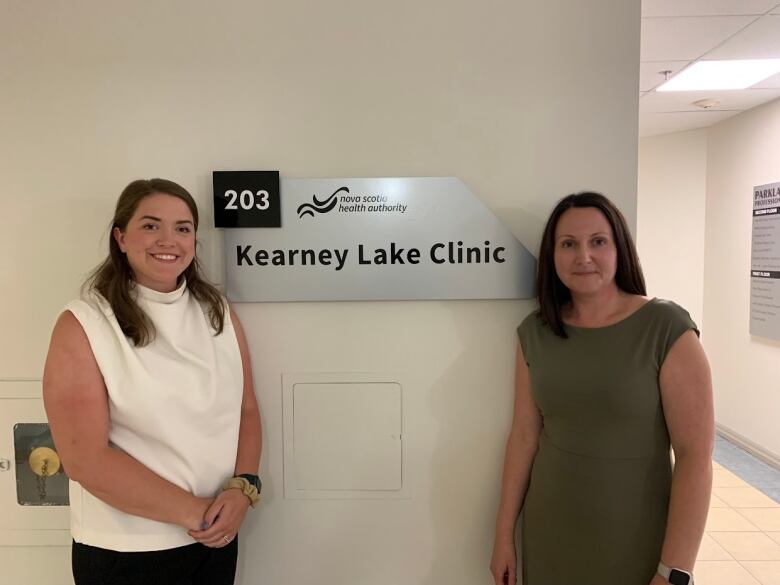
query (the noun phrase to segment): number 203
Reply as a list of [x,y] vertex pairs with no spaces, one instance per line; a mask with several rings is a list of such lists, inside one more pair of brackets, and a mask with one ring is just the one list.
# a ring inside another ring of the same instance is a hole
[[224,196],[229,199],[225,207],[226,210],[238,210],[237,202],[245,210],[249,210],[255,208],[262,210],[268,209],[270,204],[269,199],[269,193],[265,190],[261,190],[256,193],[249,190],[243,190],[240,194],[235,190],[226,190]]

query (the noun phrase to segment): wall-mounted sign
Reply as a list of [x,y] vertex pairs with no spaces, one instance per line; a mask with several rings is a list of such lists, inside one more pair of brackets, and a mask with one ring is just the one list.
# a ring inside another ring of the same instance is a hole
[[396,300],[427,299],[497,299],[530,298],[534,296],[535,259],[477,197],[457,178],[367,178],[359,179],[281,179],[281,229],[226,229],[225,236],[227,297],[236,302],[273,301]]
[[753,206],[751,272],[750,330],[751,334],[780,340],[780,182],[754,187],[753,192]]
[[281,227],[281,213],[278,171],[213,171],[213,194],[215,227],[233,228],[240,227]]

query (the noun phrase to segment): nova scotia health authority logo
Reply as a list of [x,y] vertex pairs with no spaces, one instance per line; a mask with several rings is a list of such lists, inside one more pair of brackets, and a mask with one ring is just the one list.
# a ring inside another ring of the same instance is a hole
[[296,208],[300,219],[307,215],[314,217],[314,212],[319,213],[328,213],[334,209],[338,202],[338,194],[344,192],[348,194],[350,190],[346,187],[340,187],[329,197],[321,202],[317,197],[315,193],[312,198],[314,203],[305,203]]
[[361,194],[352,194],[347,186],[342,186],[336,190],[327,198],[319,199],[316,194],[312,196],[312,202],[303,203],[296,209],[300,220],[307,216],[314,217],[315,213],[320,214],[331,213],[334,209],[336,213],[398,213],[403,214],[409,205],[402,203],[388,204],[389,197],[385,195]]

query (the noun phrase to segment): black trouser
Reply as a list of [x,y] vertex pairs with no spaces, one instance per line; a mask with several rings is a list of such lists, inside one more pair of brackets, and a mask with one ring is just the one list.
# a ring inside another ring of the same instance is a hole
[[81,544],[74,541],[72,547],[72,568],[75,585],[230,585],[234,583],[238,550],[237,537],[228,545],[221,548],[209,548],[199,543],[160,551],[128,552],[119,552]]

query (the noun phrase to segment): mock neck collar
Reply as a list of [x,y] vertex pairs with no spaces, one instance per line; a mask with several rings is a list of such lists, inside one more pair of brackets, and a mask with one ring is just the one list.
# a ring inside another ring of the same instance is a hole
[[170,292],[160,292],[141,285],[136,282],[134,288],[137,293],[139,299],[143,299],[147,301],[163,304],[172,304],[179,300],[187,289],[187,283],[185,278],[182,278],[181,284],[174,290]]

